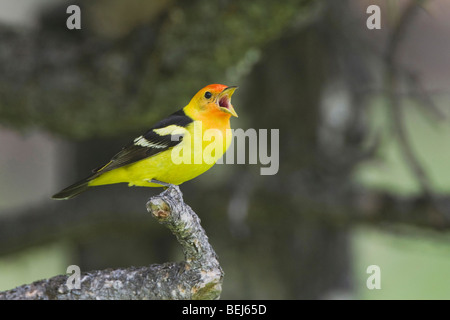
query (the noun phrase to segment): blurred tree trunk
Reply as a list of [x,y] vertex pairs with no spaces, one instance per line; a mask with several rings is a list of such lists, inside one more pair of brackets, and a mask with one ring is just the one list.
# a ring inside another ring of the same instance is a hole
[[[248,212],[248,225],[251,235],[245,241],[245,245],[239,247],[238,261],[246,261],[248,274],[266,264],[267,270],[278,271],[268,283],[277,282],[282,283],[283,292],[280,296],[284,298],[291,297],[297,299],[317,299],[331,297],[336,293],[349,293],[351,287],[349,246],[347,229],[314,217],[317,212],[329,210],[324,204],[328,197],[333,197],[334,190],[325,185],[327,177],[320,168],[321,158],[318,135],[321,122],[321,98],[326,81],[327,66],[330,58],[323,43],[319,40],[320,34],[316,28],[309,28],[284,37],[271,44],[264,52],[263,57],[246,80],[244,88],[245,94],[242,105],[245,106],[245,117],[250,119],[249,128],[280,128],[280,166],[278,174],[271,176],[255,176],[252,180],[252,190]],[[259,273],[259,277],[249,277],[254,282],[250,286],[254,291],[247,296],[257,296],[261,288],[261,279],[268,277]],[[253,251],[256,243],[267,250],[267,257],[261,252],[256,255]],[[345,187],[347,176],[342,176],[335,182],[337,188]],[[244,282],[243,286],[250,285]]]

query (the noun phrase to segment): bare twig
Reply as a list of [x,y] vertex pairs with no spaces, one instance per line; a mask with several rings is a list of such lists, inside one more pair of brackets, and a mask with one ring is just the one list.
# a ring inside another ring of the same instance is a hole
[[42,299],[71,300],[94,299],[216,299],[220,297],[223,273],[216,256],[201,225],[200,220],[192,209],[183,202],[182,194],[178,187],[171,187],[157,196],[150,198],[147,204],[148,211],[161,223],[169,228],[182,246],[185,257],[185,261],[177,263],[167,263],[145,267],[134,267],[113,270],[109,269],[84,273],[80,277],[81,285],[80,289],[69,289],[66,283],[69,276],[63,275],[21,286],[11,290],[0,293],[0,299]]

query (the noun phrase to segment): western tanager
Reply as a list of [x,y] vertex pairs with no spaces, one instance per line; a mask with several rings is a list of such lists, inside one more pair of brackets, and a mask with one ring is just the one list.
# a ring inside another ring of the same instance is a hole
[[[166,187],[172,184],[177,185],[194,178],[211,168],[220,157],[225,153],[231,142],[230,118],[237,115],[231,103],[231,97],[237,87],[218,84],[211,84],[200,90],[185,107],[157,123],[148,131],[135,139],[112,158],[110,162],[94,170],[90,176],[66,188],[53,196],[53,199],[70,199],[85,191],[89,188],[95,186],[119,183],[128,183],[129,186]],[[206,149],[210,150],[205,153]]]

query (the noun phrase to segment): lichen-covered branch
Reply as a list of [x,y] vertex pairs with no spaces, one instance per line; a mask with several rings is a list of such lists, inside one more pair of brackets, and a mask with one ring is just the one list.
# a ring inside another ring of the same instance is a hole
[[17,299],[74,300],[97,299],[216,299],[220,297],[223,274],[221,267],[196,214],[183,200],[181,190],[177,187],[171,187],[157,196],[150,198],[147,204],[148,211],[161,223],[169,228],[182,246],[185,257],[185,262],[157,264],[141,267],[133,267],[121,269],[109,269],[82,273],[80,277],[81,289],[70,289],[66,284],[69,276],[63,275],[21,286],[11,290],[0,293],[0,299]]

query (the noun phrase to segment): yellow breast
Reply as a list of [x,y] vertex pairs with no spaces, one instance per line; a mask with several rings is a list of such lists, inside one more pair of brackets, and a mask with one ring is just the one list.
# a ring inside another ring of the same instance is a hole
[[200,121],[194,121],[185,128],[186,130],[183,134],[182,142],[174,147],[149,158],[106,172],[90,182],[90,186],[127,182],[130,185],[153,187],[159,187],[161,186],[150,182],[153,179],[172,184],[178,185],[186,181],[193,179],[211,168],[215,163],[225,153],[231,142],[232,138],[232,133],[230,129],[229,122],[224,124],[219,124],[214,122]]

